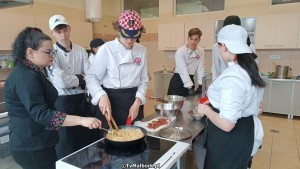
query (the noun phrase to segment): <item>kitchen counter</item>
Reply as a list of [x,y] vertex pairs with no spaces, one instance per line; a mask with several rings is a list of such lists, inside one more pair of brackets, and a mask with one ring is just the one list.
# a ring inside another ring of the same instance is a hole
[[[65,158],[61,159],[56,162],[56,169],[67,169],[90,168],[94,167],[99,168],[107,166],[114,166],[126,164],[135,164],[138,162],[141,164],[147,163],[153,166],[158,166],[162,169],[167,169],[172,167],[177,162],[177,168],[185,168],[181,167],[186,163],[191,163],[181,158],[188,150],[192,148],[192,144],[194,141],[197,135],[201,133],[204,128],[203,122],[195,120],[187,113],[191,109],[193,96],[187,97],[181,110],[176,117],[176,120],[172,122],[174,125],[186,128],[192,133],[191,137],[181,141],[174,141],[159,137],[157,133],[147,133],[148,136],[146,138],[147,149],[139,154],[129,155],[120,155],[119,151],[116,156],[103,147],[105,147],[105,143],[103,139],[91,144],[80,150],[71,154]],[[158,116],[154,113],[144,118],[143,121],[148,121]],[[109,157],[110,162],[106,164],[104,158]],[[155,139],[158,144],[156,145],[152,144],[156,142],[150,141],[149,143],[149,139],[151,140]],[[173,146],[164,147],[171,144]],[[130,149],[135,149],[136,145],[135,147]],[[148,166],[143,168],[149,168]],[[139,161],[135,161],[138,159]]]
[[[184,104],[180,111],[177,115],[175,120],[173,121],[171,125],[182,127],[188,130],[192,133],[192,136],[189,138],[180,141],[185,142],[191,145],[195,140],[196,136],[197,136],[203,131],[204,127],[204,126],[203,122],[198,120],[194,120],[188,113],[192,106],[192,101],[194,97],[195,96],[188,96],[184,102]],[[144,118],[142,121],[148,121],[158,116],[157,112],[152,114]],[[154,133],[148,132],[149,135],[159,136],[159,133],[157,132]]]

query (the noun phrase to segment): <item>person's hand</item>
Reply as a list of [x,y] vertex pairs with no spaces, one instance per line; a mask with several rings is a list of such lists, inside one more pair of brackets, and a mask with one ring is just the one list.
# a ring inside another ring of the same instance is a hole
[[189,87],[188,90],[188,95],[195,95],[194,87]]
[[207,105],[211,104],[210,103],[208,99],[207,101],[206,101],[203,103],[201,104]]
[[81,117],[81,118],[80,122],[81,126],[86,127],[90,129],[94,129],[98,128],[101,129],[102,124],[100,120],[96,118],[90,117]]
[[211,108],[207,105],[203,104],[199,104],[198,107],[198,111],[197,112],[201,117],[204,116],[207,110]]
[[0,88],[4,88],[5,84],[5,82],[0,82]]
[[195,92],[196,94],[201,93],[202,93],[202,85],[199,85]]
[[141,100],[138,98],[136,98],[135,102],[133,104],[130,108],[129,111],[129,116],[127,117],[131,117],[131,121],[132,121],[137,117],[139,112],[139,108],[141,104]]
[[98,103],[99,108],[103,115],[106,117],[107,121],[110,121],[111,119],[111,105],[109,99],[107,95],[103,95],[103,97],[102,95]]

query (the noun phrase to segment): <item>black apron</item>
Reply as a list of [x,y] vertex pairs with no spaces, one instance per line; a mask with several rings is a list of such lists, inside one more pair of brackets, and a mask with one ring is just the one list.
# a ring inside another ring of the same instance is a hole
[[[99,129],[91,130],[85,127],[81,126],[73,126],[71,127],[61,127],[58,132],[59,138],[59,142],[56,146],[56,150],[58,158],[59,159],[60,159],[82,148],[95,141],[96,140],[91,140],[91,132],[96,130],[100,133]],[[61,112],[66,113],[69,115],[75,115],[83,117],[87,117],[90,116],[89,107],[88,103],[86,100],[86,96],[83,92],[82,94],[70,95],[59,96],[56,102],[55,101],[55,106],[56,110]]]
[[[226,132],[220,129],[216,126],[207,118],[207,128],[206,126],[207,132],[206,146],[207,151],[206,156],[204,167],[206,169],[247,169],[248,164],[251,159],[251,153],[253,148],[254,142],[254,124],[253,116],[243,117],[238,120],[234,128],[230,132]],[[213,110],[218,113],[220,111],[212,107]]]
[[[188,96],[189,92],[188,88],[185,88],[182,80],[179,74],[178,73],[174,73],[174,74],[171,79],[169,84],[168,93],[166,94],[170,95],[174,95],[185,96],[183,97]],[[190,75],[190,77],[193,83],[194,83],[194,75]]]
[[[133,104],[136,99],[136,97],[137,87],[124,89],[110,89],[103,87],[103,88],[107,94],[110,101],[111,106],[112,110],[112,116],[119,127],[121,125],[126,125],[126,122],[129,114],[129,110],[130,108]],[[102,127],[108,129],[109,127],[108,125],[105,117],[100,110],[98,105],[94,106],[94,110],[98,113],[96,113],[98,118],[102,121]],[[143,107],[141,106],[140,105],[138,115],[134,121],[133,120],[132,124],[136,121],[140,120],[145,117],[144,116]]]

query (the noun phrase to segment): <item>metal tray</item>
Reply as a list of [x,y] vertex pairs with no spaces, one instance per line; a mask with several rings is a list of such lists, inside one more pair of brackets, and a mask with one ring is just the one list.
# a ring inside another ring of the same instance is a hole
[[164,128],[159,131],[159,135],[162,137],[173,140],[183,140],[188,138],[192,136],[191,132],[188,130],[182,127],[178,127],[172,126],[170,127]]

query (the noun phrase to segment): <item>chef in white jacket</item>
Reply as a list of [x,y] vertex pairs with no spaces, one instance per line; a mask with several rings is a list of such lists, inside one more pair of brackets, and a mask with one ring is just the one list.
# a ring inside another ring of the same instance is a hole
[[[131,121],[143,119],[143,111],[140,105],[145,104],[146,100],[145,94],[148,82],[147,67],[147,52],[145,47],[135,42],[139,37],[140,39],[143,28],[139,14],[135,11],[131,10],[125,10],[120,16],[118,21],[113,24],[114,28],[120,32],[120,37],[118,37],[114,40],[107,42],[100,48],[96,54],[94,62],[86,75],[86,80],[88,89],[92,97],[92,102],[96,107],[100,119],[104,119],[110,121],[112,116],[118,125],[124,125],[129,117]],[[104,120],[103,123],[103,127],[108,127]]]
[[227,25],[221,29],[218,35],[218,46],[222,59],[228,63],[228,67],[210,86],[207,93],[209,101],[198,106],[198,114],[207,116],[207,132],[206,147],[207,151],[204,168],[215,169],[220,169],[247,168],[252,155],[254,155],[262,143],[263,135],[263,128],[261,122],[258,117],[260,110],[261,96],[265,83],[259,74],[258,68],[253,56],[254,55],[246,43],[248,35],[246,31],[243,27],[235,25]]
[[[201,39],[202,31],[198,28],[193,28],[189,30],[187,40],[188,43],[186,45],[182,46],[176,51],[175,55],[175,59],[176,67],[173,75],[170,81],[168,91],[168,95],[175,95],[186,96],[195,94],[195,84],[198,83],[198,87],[196,93],[201,92],[202,86],[202,79],[204,75],[205,63],[205,56],[204,49],[197,46]],[[194,78],[198,80],[196,82]],[[197,75],[197,78],[194,77]]]

